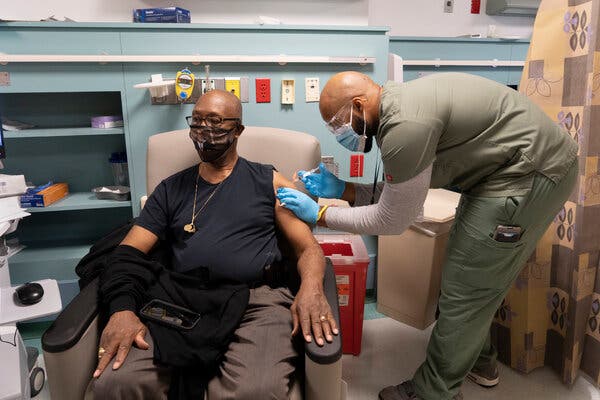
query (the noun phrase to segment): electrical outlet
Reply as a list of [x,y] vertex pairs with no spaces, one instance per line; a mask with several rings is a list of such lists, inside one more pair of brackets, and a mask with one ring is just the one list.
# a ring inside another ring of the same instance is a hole
[[216,89],[215,82],[215,80],[214,79],[210,79],[210,89],[207,88],[207,84],[206,79],[202,79],[201,82],[201,92],[202,94],[206,94],[207,91]]
[[256,88],[256,103],[271,103],[271,95],[270,78],[256,78],[255,82]]
[[282,80],[282,93],[281,104],[294,104],[295,100],[295,81],[292,79],[286,79]]
[[314,77],[312,78],[305,78],[305,92],[306,102],[318,102],[320,98],[319,77]]
[[444,0],[444,12],[447,13],[453,13],[454,0]]
[[234,94],[239,99],[241,98],[240,89],[240,78],[238,77],[226,77],[225,80],[225,90],[230,92]]
[[353,154],[350,158],[350,177],[362,177],[364,172],[364,155],[362,154]]

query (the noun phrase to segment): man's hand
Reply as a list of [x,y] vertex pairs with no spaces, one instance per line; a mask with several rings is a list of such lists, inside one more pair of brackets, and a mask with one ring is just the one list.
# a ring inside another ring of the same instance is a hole
[[299,218],[309,224],[316,224],[318,220],[319,205],[306,194],[295,189],[284,187],[278,189],[276,195],[282,206],[290,210]]
[[333,340],[332,334],[338,335],[337,325],[323,291],[322,284],[317,282],[313,283],[303,282],[290,309],[293,320],[293,328],[292,335],[296,335],[300,326],[306,342],[312,342],[311,330],[315,338],[316,342],[319,346],[324,346],[323,335],[328,343]]
[[345,190],[346,183],[338,178],[330,172],[322,162],[319,166],[320,173],[306,173],[306,171],[298,171],[297,174],[304,184],[306,188],[313,196],[325,198],[341,198]]
[[121,311],[115,313],[111,316],[107,325],[103,331],[100,341],[98,357],[99,361],[97,368],[93,375],[94,378],[98,378],[116,355],[115,361],[112,367],[114,371],[121,366],[126,358],[132,344],[135,343],[138,348],[145,350],[149,349],[149,345],[144,339],[147,329],[146,327],[132,311]]

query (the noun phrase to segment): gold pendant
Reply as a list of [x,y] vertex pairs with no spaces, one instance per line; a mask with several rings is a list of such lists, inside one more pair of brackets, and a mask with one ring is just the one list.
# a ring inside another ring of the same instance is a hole
[[194,233],[196,230],[195,226],[193,224],[189,223],[184,226],[184,231],[190,233]]

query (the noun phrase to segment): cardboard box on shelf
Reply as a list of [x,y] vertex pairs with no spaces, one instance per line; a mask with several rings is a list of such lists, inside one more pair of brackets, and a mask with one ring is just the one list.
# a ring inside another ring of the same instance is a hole
[[50,183],[30,189],[20,198],[21,206],[25,208],[36,207],[46,207],[68,195],[69,191],[67,183]]
[[165,7],[163,8],[157,8],[135,9],[133,11],[133,22],[142,23],[191,23],[191,15],[189,10],[178,7]]

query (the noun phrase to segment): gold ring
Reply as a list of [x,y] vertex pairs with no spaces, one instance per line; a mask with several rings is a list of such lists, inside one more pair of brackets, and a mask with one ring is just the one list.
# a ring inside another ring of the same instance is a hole
[[103,347],[99,347],[98,350],[98,358],[101,358],[106,351]]
[[323,322],[327,321],[326,320],[326,316],[322,315],[320,317],[320,321]]

